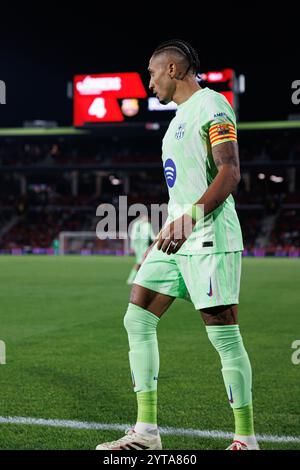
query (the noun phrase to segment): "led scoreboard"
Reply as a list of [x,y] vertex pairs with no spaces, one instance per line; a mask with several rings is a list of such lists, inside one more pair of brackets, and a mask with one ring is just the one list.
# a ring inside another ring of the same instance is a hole
[[[74,77],[73,91],[74,103],[73,125],[77,127],[93,125],[100,123],[112,123],[128,121],[158,121],[162,119],[162,115],[161,111],[164,111],[165,119],[170,120],[174,115],[176,108],[176,104],[172,102],[167,105],[160,104],[156,97],[151,96],[151,92],[148,88],[149,78],[143,80],[140,74],[136,72],[123,73],[79,75]],[[237,88],[235,75],[233,69],[228,68],[220,71],[212,71],[198,75],[198,80],[202,87],[208,86],[224,94],[232,106],[236,109]],[[147,89],[144,84],[147,83]]]
[[[87,123],[104,122],[117,122],[124,121],[126,115],[136,115],[139,109],[138,100],[148,97],[146,91],[139,74],[134,72],[132,73],[106,74],[92,75],[79,75],[74,77],[74,126],[82,126]],[[119,100],[122,100],[120,107]]]

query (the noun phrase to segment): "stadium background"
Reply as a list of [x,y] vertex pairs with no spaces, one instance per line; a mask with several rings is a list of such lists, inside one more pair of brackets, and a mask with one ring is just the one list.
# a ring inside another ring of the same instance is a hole
[[[6,18],[1,29],[0,78],[6,85],[6,104],[0,106],[0,246],[1,258],[1,294],[2,316],[0,338],[6,345],[6,364],[0,365],[1,381],[0,443],[2,449],[90,449],[98,442],[119,435],[113,425],[133,422],[135,411],[127,360],[127,339],[121,325],[130,291],[124,282],[134,260],[127,256],[89,256],[93,251],[122,254],[123,245],[99,245],[86,241],[68,245],[70,256],[55,256],[54,241],[62,231],[96,231],[96,207],[103,202],[116,203],[119,195],[126,194],[129,202],[162,203],[167,201],[167,193],[160,161],[160,149],[164,123],[157,129],[144,123],[158,121],[145,112],[129,126],[100,126],[77,131],[73,129],[73,105],[69,84],[77,74],[139,72],[147,89],[146,70],[151,51],[159,42],[172,37],[181,37],[191,42],[199,52],[203,71],[233,68],[236,74],[245,76],[246,90],[239,98],[239,137],[242,180],[234,196],[244,235],[245,252],[240,314],[241,327],[245,330],[245,341],[253,359],[257,433],[268,435],[262,441],[262,448],[300,448],[298,384],[300,367],[291,362],[292,343],[299,338],[298,306],[300,207],[300,106],[292,103],[292,82],[300,78],[295,53],[292,26],[288,41],[277,33],[283,26],[286,15],[291,25],[291,12],[286,10],[269,26],[259,10],[243,8],[236,22],[228,11],[228,22],[205,12],[212,22],[208,25],[202,18],[181,17],[184,27],[168,22],[164,13],[149,12],[142,15],[112,16],[111,12],[74,9],[54,3],[46,15],[39,6],[29,2],[15,14],[6,7],[1,14]],[[189,449],[224,448],[224,436],[204,433],[211,430],[229,432],[232,428],[230,410],[226,410],[217,359],[209,347],[198,317],[189,305],[177,301],[162,323],[159,337],[162,358],[160,424],[173,428],[164,438],[168,449]],[[75,422],[99,423],[97,432],[90,423],[86,430],[77,429]],[[185,396],[184,407],[179,394],[173,394],[174,384]],[[36,120],[46,121],[48,127],[41,125],[32,129]],[[72,420],[70,427],[63,427],[62,420]],[[37,424],[39,417],[50,421]],[[115,409],[117,400],[123,404]]]

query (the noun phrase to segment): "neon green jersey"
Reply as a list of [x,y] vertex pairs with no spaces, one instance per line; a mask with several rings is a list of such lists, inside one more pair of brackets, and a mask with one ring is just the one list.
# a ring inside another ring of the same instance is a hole
[[[188,205],[195,203],[206,191],[218,172],[212,156],[212,147],[226,141],[236,141],[236,121],[234,112],[226,98],[222,95],[208,88],[197,90],[187,101],[179,105],[175,116],[171,122],[163,139],[162,154],[165,176],[169,192],[168,215],[166,225],[186,212]],[[240,225],[235,208],[234,197],[230,195],[220,206],[197,223],[189,237],[179,250],[177,254],[198,254],[239,251],[244,249]]]

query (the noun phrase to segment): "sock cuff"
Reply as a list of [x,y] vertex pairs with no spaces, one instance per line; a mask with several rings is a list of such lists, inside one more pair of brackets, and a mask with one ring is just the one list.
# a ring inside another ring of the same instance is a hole
[[235,435],[246,436],[250,436],[254,435],[253,414],[253,407],[251,399],[248,404],[242,407],[238,408],[233,407],[233,411],[235,419]]
[[129,302],[127,312],[125,313],[137,314],[138,316],[155,325],[157,325],[160,319],[160,318],[151,312],[135,304]]
[[154,390],[149,390],[146,392],[137,392],[137,396],[140,397],[146,397],[155,396],[157,394],[157,390],[153,389]]
[[216,333],[217,334],[221,333],[225,335],[224,336],[228,335],[229,336],[235,333],[238,334],[240,333],[239,325],[221,325],[216,326],[206,326],[206,330],[208,334],[212,334]]
[[157,399],[157,390],[150,390],[148,391],[140,391],[136,392],[137,398],[138,399]]

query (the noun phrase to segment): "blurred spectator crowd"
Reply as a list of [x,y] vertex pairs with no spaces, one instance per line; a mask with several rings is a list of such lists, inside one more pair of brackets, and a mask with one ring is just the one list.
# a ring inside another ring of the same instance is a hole
[[[130,142],[123,139],[88,140],[57,139],[50,141],[24,141],[12,138],[0,140],[0,252],[7,253],[20,249],[29,252],[39,248],[49,248],[62,231],[95,231],[97,223],[96,210],[100,203],[110,203],[116,206],[120,195],[128,195],[128,204],[141,203],[148,205],[166,203],[168,198],[160,157],[160,140],[148,139],[146,143],[140,138]],[[256,139],[244,138],[240,153],[242,179],[234,196],[244,238],[245,254],[254,255],[300,256],[300,201],[299,170],[297,164],[293,169],[293,162],[300,162],[300,139],[295,135],[292,140],[263,138],[258,146]],[[285,161],[289,164],[285,167],[275,165]],[[266,229],[266,222],[268,217],[270,221]]]

